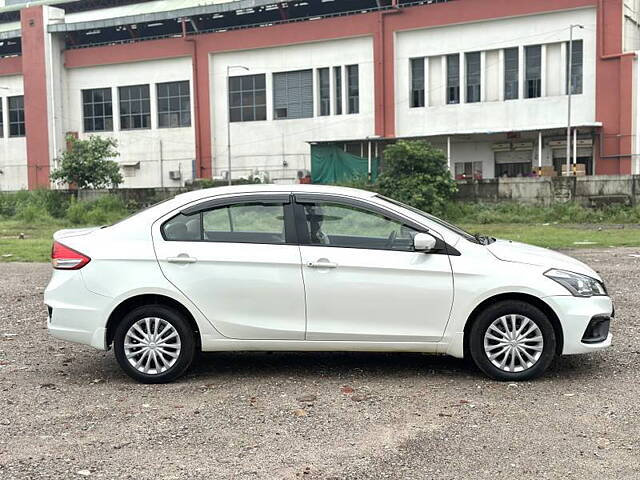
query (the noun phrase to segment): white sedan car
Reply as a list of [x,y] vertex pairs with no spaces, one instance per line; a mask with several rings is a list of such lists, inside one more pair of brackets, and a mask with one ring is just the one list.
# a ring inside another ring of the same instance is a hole
[[45,293],[49,331],[55,337],[107,350],[112,346],[123,370],[136,380],[148,383],[168,382],[181,376],[189,367],[197,351],[330,351],[429,352],[469,358],[491,378],[510,381],[530,379],[543,373],[557,355],[588,353],[610,346],[609,324],[613,314],[612,302],[599,275],[585,264],[562,254],[537,247],[470,234],[424,212],[370,192],[337,187],[257,185],[208,189],[181,194],[109,227],[57,231],[51,255],[54,273]]

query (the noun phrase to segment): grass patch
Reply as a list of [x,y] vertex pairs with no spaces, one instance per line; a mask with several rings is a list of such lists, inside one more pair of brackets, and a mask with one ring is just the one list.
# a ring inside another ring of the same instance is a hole
[[557,204],[545,207],[521,204],[515,202],[491,204],[454,202],[449,204],[443,217],[454,223],[463,224],[539,224],[546,223],[569,224],[640,224],[640,206],[633,207],[620,205],[612,205],[600,208],[586,208],[573,203]]
[[[490,204],[450,203],[443,217],[473,233],[478,233],[555,249],[597,247],[640,246],[640,207],[611,206],[599,209],[587,209],[571,203],[544,207],[531,206],[514,203]],[[110,224],[128,215],[140,206],[126,203],[116,195],[108,195],[93,201],[79,202],[63,192],[48,190],[27,192],[7,193],[0,194],[0,262],[49,262],[53,232],[60,229]],[[23,232],[25,239],[18,238]]]
[[[0,221],[0,262],[49,262],[50,256],[53,233],[58,230],[69,226],[59,222],[35,223],[27,223],[22,221],[12,220]],[[25,239],[19,239],[18,236],[23,233]]]
[[[600,230],[596,227],[586,227],[582,225],[533,225],[511,224],[466,224],[460,225],[468,231],[540,246],[554,249],[631,246],[640,248],[640,228],[628,225],[624,228],[604,227]],[[65,222],[30,223],[14,220],[0,221],[0,262],[49,262],[53,232],[63,228],[77,228]],[[25,239],[17,239],[20,233],[25,233]]]
[[534,225],[510,224],[465,224],[461,227],[472,233],[480,233],[498,238],[511,240],[554,249],[629,246],[640,247],[640,229],[633,225],[619,226],[607,226],[595,227],[569,224],[547,225],[538,224]]

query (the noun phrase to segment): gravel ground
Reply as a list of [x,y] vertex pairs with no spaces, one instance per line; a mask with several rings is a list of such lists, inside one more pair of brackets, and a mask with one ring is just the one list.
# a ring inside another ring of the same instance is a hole
[[573,252],[603,274],[616,303],[617,317],[613,326],[614,346],[605,352],[588,356],[560,358],[543,379],[516,385],[491,381],[463,362],[452,358],[413,354],[271,353],[204,354],[184,379],[170,385],[148,386],[135,383],[121,372],[111,352],[104,353],[47,337],[42,293],[51,273],[48,264],[0,264],[0,479],[53,478],[324,478],[401,478],[488,479],[514,477],[525,478],[640,478],[640,373],[636,368],[640,360],[640,258],[630,256],[640,249],[610,249]]

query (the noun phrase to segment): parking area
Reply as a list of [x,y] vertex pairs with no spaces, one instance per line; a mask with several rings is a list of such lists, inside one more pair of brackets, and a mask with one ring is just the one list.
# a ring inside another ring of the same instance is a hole
[[616,318],[613,324],[614,346],[607,351],[589,356],[560,358],[544,378],[531,382],[513,384],[493,382],[462,361],[446,357],[415,354],[309,353],[215,353],[202,355],[187,376],[174,384],[153,386],[136,384],[121,372],[111,352],[99,352],[86,347],[57,341],[47,335],[42,294],[51,273],[49,264],[0,264],[0,479],[51,478],[285,478],[475,478],[638,478],[640,471],[640,249],[618,248],[570,252],[603,274],[616,305]]

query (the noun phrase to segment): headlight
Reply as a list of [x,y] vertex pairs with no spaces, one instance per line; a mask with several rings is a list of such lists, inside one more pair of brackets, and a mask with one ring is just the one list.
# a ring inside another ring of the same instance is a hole
[[544,275],[559,283],[575,296],[581,297],[602,296],[607,294],[604,284],[594,278],[584,275],[572,272],[561,270],[553,269],[546,272]]

